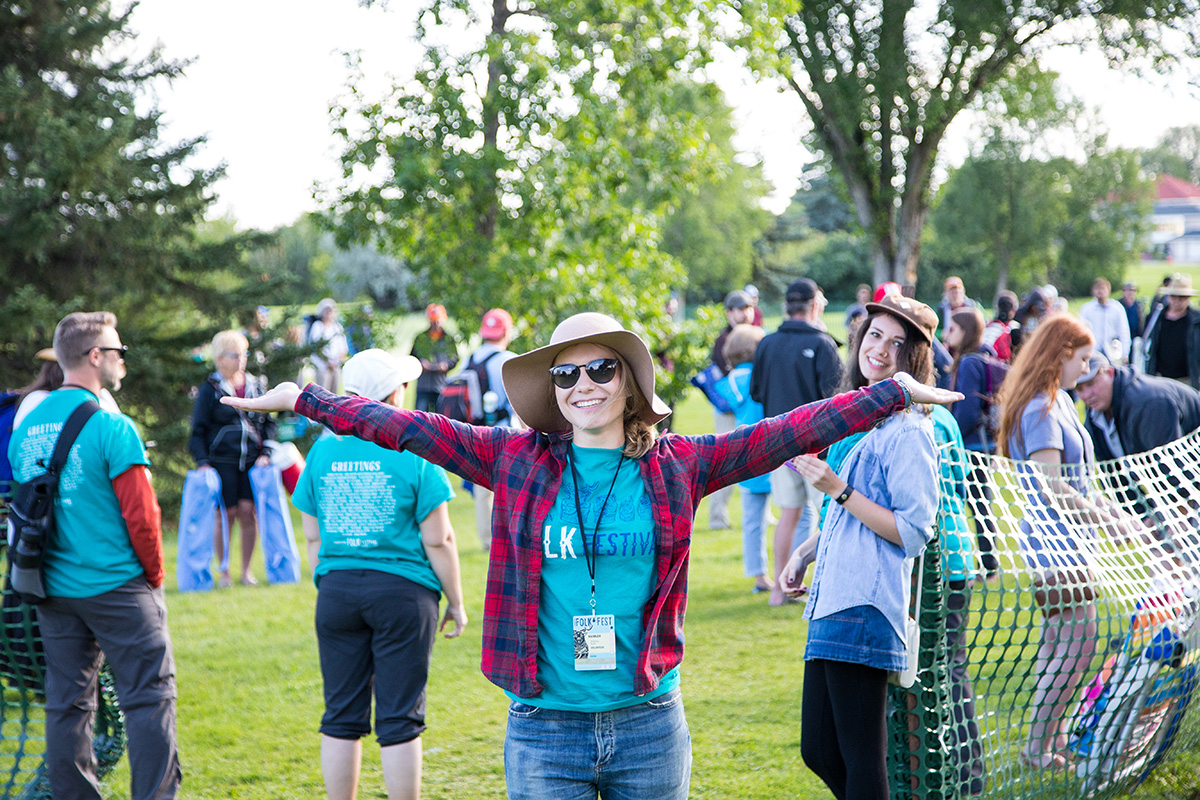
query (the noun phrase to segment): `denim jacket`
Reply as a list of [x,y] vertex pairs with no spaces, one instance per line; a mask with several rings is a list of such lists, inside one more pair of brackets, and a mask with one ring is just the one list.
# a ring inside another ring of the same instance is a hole
[[842,506],[831,504],[820,535],[805,619],[820,619],[857,606],[867,605],[879,609],[903,642],[910,597],[910,579],[914,561],[932,537],[938,506],[938,455],[929,416],[912,411],[891,416],[862,439],[858,447],[846,458],[837,474],[866,498],[893,512],[903,546],[896,545],[875,533]]

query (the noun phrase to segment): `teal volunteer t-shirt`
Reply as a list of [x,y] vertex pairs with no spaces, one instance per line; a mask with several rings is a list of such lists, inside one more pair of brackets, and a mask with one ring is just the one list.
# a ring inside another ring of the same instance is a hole
[[[60,479],[55,510],[56,530],[44,554],[43,579],[48,595],[69,598],[92,597],[117,588],[145,572],[131,544],[131,540],[111,481],[133,466],[150,464],[134,422],[125,415],[100,409],[88,420],[72,447]],[[58,435],[71,413],[82,403],[97,397],[84,389],[60,389],[53,392],[27,415],[11,436],[8,454],[17,482],[25,482],[46,472],[37,462],[49,463]]]
[[[651,506],[637,462],[621,458],[621,450],[571,446],[581,484],[579,497],[589,548],[596,548],[596,613],[615,615],[616,670],[579,671],[575,670],[573,616],[590,614],[591,581],[585,561],[575,499],[575,484],[569,466],[564,472],[562,486],[542,528],[543,559],[538,630],[538,673],[545,690],[537,697],[521,698],[509,693],[510,698],[530,705],[559,710],[598,712],[636,705],[668,692],[679,684],[678,669],[666,674],[655,691],[641,697],[634,693],[637,660],[643,637],[643,610],[654,589],[656,542]],[[612,484],[612,489],[597,533],[596,522]]]
[[319,586],[320,578],[332,570],[371,569],[398,575],[440,593],[441,586],[423,549],[419,525],[433,510],[455,496],[443,469],[412,454],[387,449],[354,437],[330,435],[317,441],[311,449],[291,501],[298,509],[319,519],[321,536],[318,565],[314,571],[314,582]]

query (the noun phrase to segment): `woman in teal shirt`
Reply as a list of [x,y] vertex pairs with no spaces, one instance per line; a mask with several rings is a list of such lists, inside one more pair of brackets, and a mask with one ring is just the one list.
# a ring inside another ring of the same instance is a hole
[[[321,766],[329,800],[349,800],[356,796],[361,760],[361,737],[370,733],[372,689],[375,696],[375,732],[381,748],[381,762],[388,797],[397,800],[419,797],[422,757],[421,735],[425,729],[425,693],[438,617],[439,593],[446,594],[447,606],[441,629],[452,623],[448,638],[459,636],[466,622],[457,550],[446,502],[454,496],[444,470],[410,453],[393,450],[353,437],[328,435],[313,445],[292,500],[301,513],[310,563],[318,590],[315,619],[326,708],[321,721]],[[347,393],[399,407],[407,384],[422,372],[418,361],[410,356],[396,358],[381,350],[371,349],[358,353],[345,364],[343,378]]]

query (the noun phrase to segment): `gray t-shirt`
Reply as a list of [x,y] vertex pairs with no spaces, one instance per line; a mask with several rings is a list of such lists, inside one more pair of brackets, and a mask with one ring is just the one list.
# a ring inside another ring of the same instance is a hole
[[1087,490],[1087,469],[1094,461],[1093,444],[1078,416],[1068,394],[1060,388],[1052,399],[1045,394],[1038,394],[1027,404],[1022,413],[1020,423],[1020,442],[1015,435],[1009,438],[1009,456],[1015,460],[1028,460],[1029,454],[1045,449],[1056,449],[1062,453],[1063,466],[1075,465],[1076,469],[1064,469],[1064,476],[1072,487],[1084,494]]

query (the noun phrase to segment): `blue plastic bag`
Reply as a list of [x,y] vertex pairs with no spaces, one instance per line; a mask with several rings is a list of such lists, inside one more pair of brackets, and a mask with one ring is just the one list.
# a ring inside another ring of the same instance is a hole
[[187,471],[183,491],[178,536],[177,569],[178,590],[183,592],[212,590],[214,582],[211,566],[215,530],[219,518],[224,544],[224,558],[219,568],[223,571],[228,568],[229,536],[228,522],[222,497],[220,477],[214,468]]
[[248,471],[254,496],[257,521],[267,579],[271,583],[298,583],[300,579],[300,555],[295,541],[293,527],[279,468],[274,466],[254,466]]
[[691,383],[702,390],[705,396],[718,412],[725,413],[734,413],[727,399],[714,390],[714,386],[717,381],[723,379],[724,375],[719,367],[715,364],[711,364],[691,379]]

